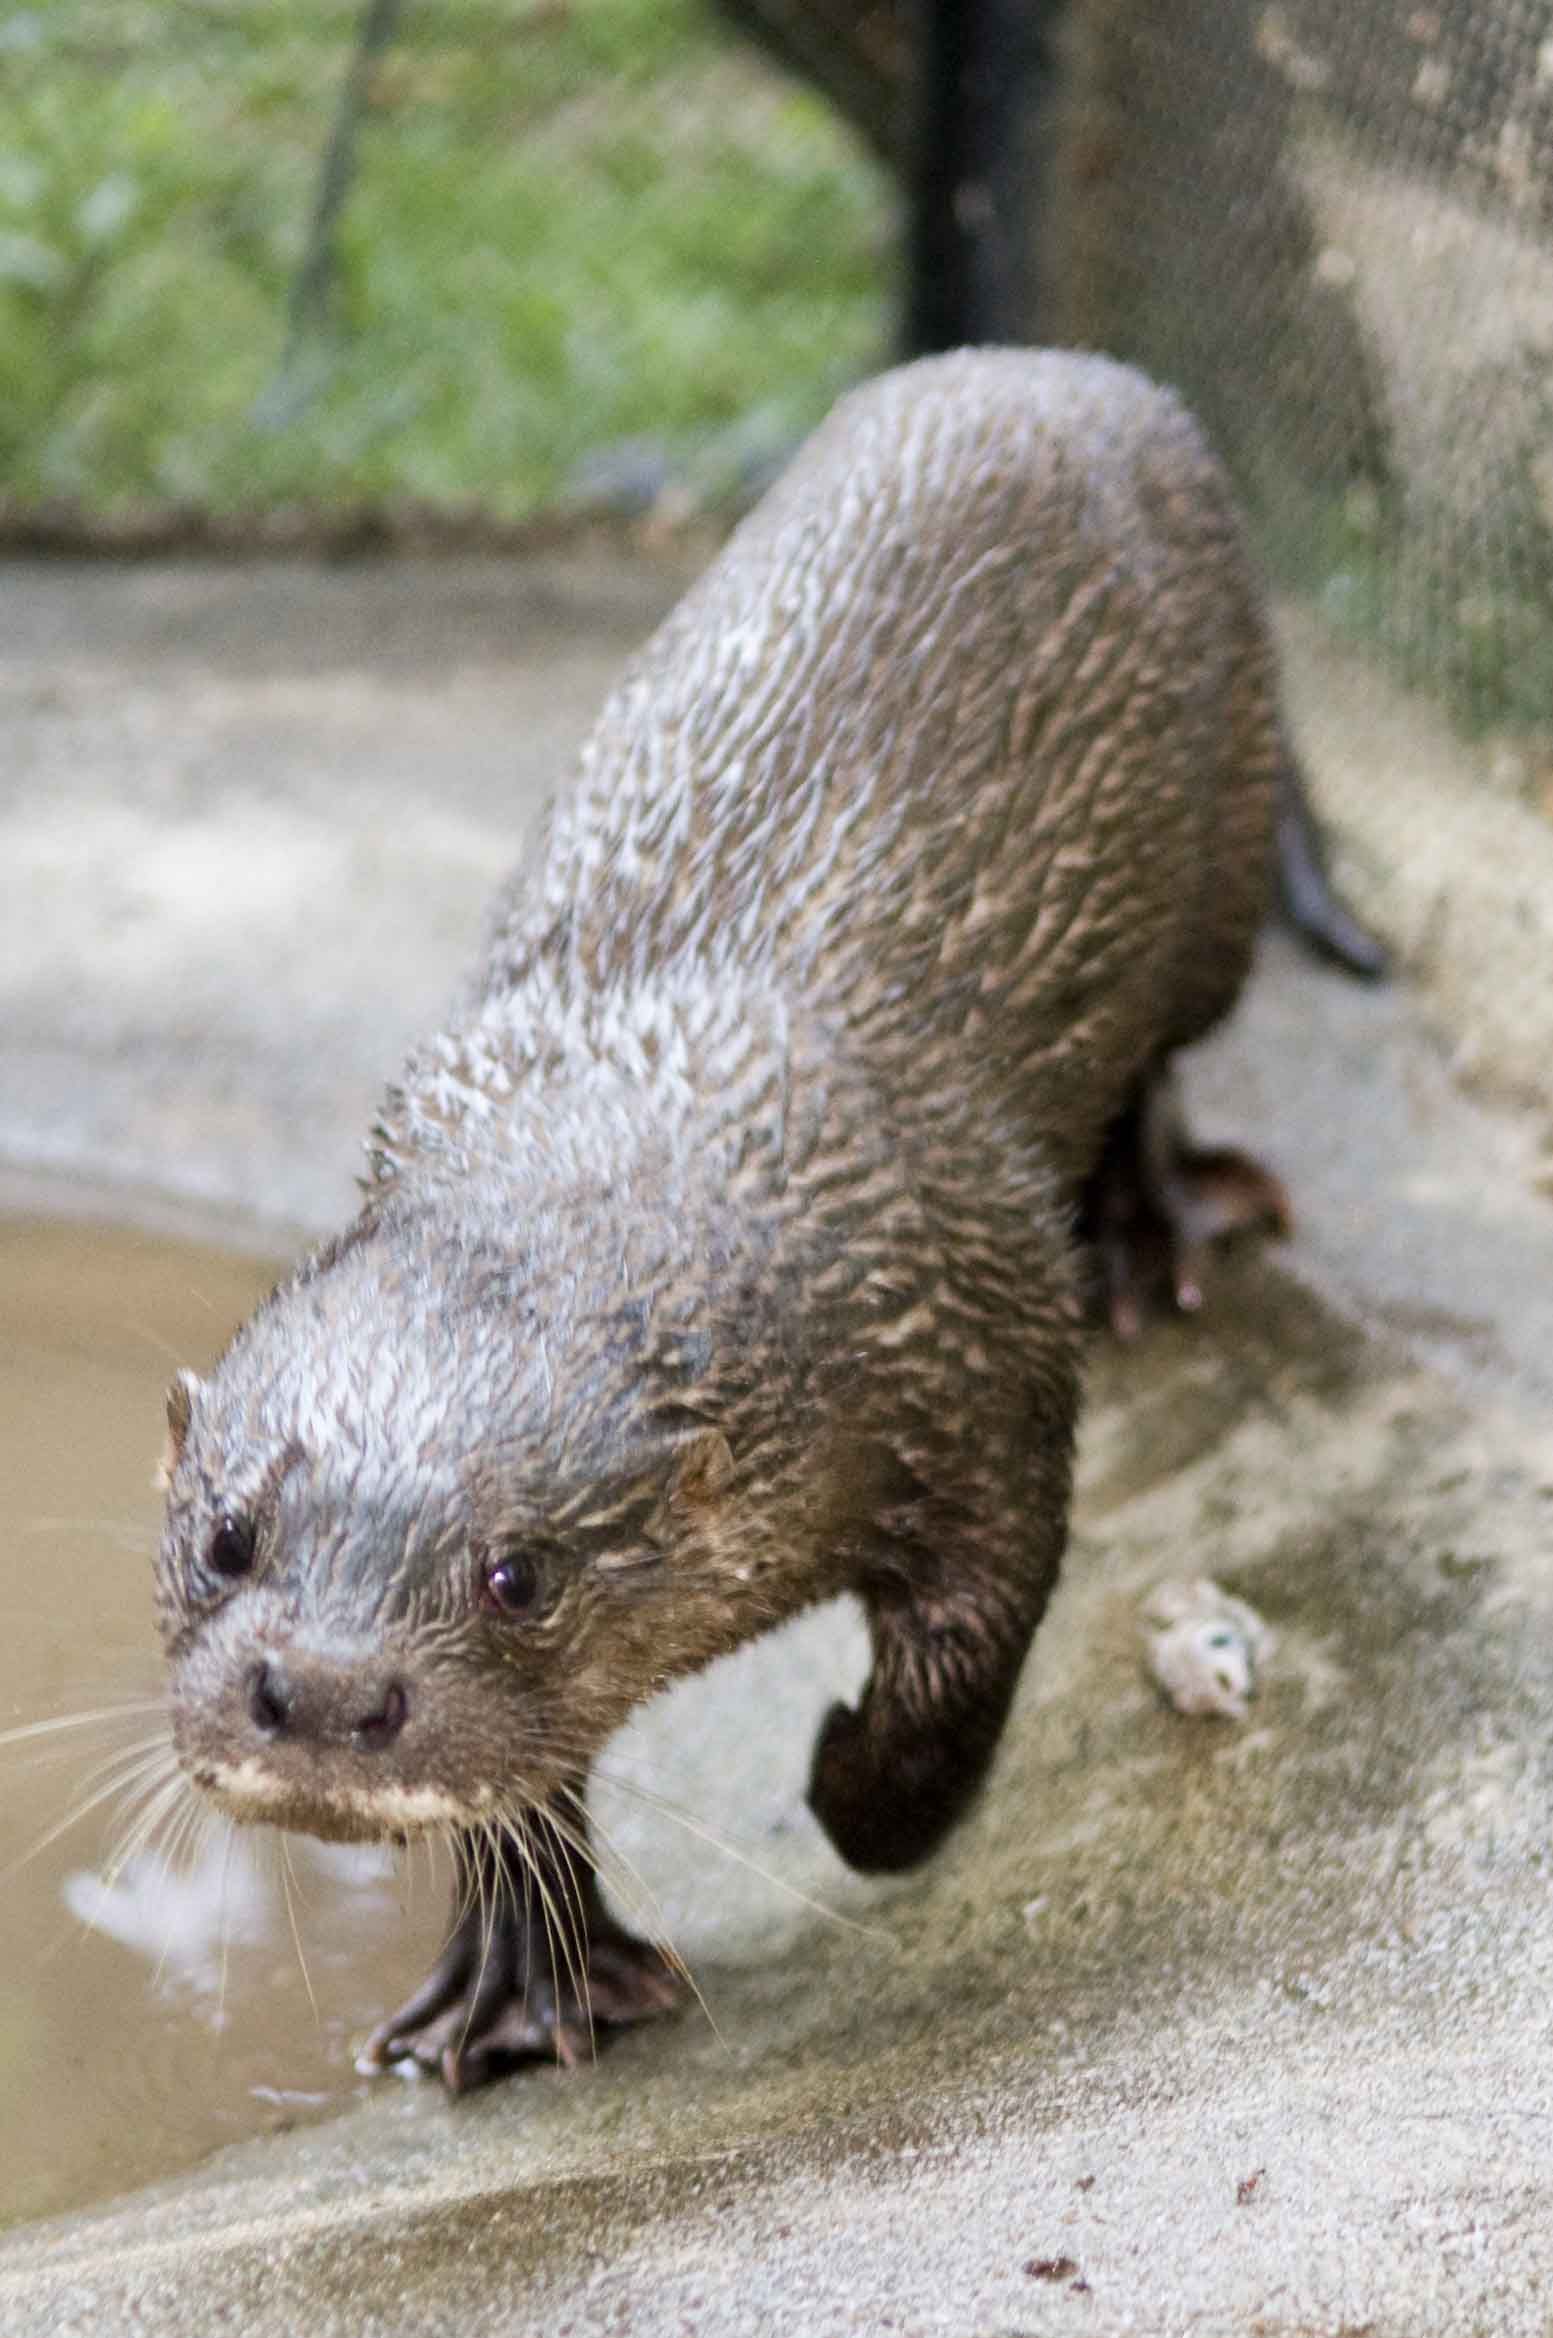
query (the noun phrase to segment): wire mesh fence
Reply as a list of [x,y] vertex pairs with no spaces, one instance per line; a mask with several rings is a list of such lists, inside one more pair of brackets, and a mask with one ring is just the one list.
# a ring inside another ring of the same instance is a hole
[[[561,508],[719,518],[750,499],[843,385],[896,355],[924,240],[907,222],[927,175],[965,267],[999,249],[973,331],[1109,348],[1183,388],[1237,472],[1282,603],[1293,693],[1361,895],[1441,990],[1458,1043],[1545,1096],[1553,909],[1553,19],[1544,0],[707,0],[47,0],[0,25],[0,496],[16,542],[59,513],[110,535],[166,513],[258,524],[331,512],[472,514],[485,523]],[[943,142],[962,101],[997,123],[996,170]],[[978,23],[992,45],[954,86],[953,42]],[[1524,963],[1506,971],[1476,935],[1521,933]]]
[[1553,710],[1553,17],[1521,0],[1467,0],[1427,9],[1388,0],[1288,0],[1261,7],[1178,0],[1163,9],[1097,6],[1076,13],[1049,234],[1054,328],[1059,336],[1103,340],[1182,384],[1247,481],[1278,564],[1322,594],[1332,622],[1378,643],[1472,726],[1544,726]]
[[1323,809],[1347,841],[1349,881],[1400,943],[1460,1060],[1546,1104],[1553,959],[1553,15],[1532,0],[1175,0],[1146,10],[1126,0],[1083,0],[1065,15],[1062,73],[1047,116],[1046,189],[1033,239],[1047,333],[1112,348],[1181,386],[1238,472],[1282,603],[1289,683]]

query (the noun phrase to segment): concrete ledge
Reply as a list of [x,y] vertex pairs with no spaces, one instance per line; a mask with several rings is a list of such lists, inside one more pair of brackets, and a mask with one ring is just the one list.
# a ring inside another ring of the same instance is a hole
[[[1517,843],[1490,864],[1486,820],[1445,739],[1420,788],[1421,718],[1297,636],[1296,699],[1306,735],[1383,920],[1416,944],[1437,892],[1451,947],[1412,993],[1366,994],[1273,945],[1244,1014],[1193,1070],[1195,1109],[1284,1167],[1301,1213],[1288,1251],[1225,1262],[1206,1319],[1096,1357],[1072,1564],[1036,1650],[991,1793],[944,1858],[885,1896],[848,1883],[795,1815],[805,1749],[827,1681],[858,1661],[851,1619],[824,1613],[639,1717],[634,1739],[716,1831],[786,1813],[772,1864],[834,1896],[865,1928],[827,1926],[644,1820],[628,1845],[675,1910],[723,2038],[696,2016],[623,2040],[588,2074],[536,2073],[461,2105],[394,2083],[333,2125],[242,2145],[172,2185],[0,2241],[0,2323],[8,2332],[489,2333],[941,2333],[954,2338],[1054,2331],[1541,2336],[1553,2283],[1546,1717],[1552,1703],[1553,1208],[1537,1187],[1539,1122],[1464,1095],[1439,1035],[1470,1027],[1498,1086],[1546,1091],[1546,1045],[1496,1002],[1544,939],[1552,894]],[[670,585],[651,574],[405,568],[378,572],[0,572],[14,780],[0,809],[0,1149],[33,1178],[97,1176],[310,1227],[347,1206],[355,1142],[376,1084],[452,983],[514,831]],[[1280,1632],[1279,1656],[1249,1724],[1190,1723],[1164,1710],[1138,1664],[1136,1606],[1158,1578],[1202,1571],[1254,1602]],[[1460,799],[1454,843],[1434,837],[1434,806]]]

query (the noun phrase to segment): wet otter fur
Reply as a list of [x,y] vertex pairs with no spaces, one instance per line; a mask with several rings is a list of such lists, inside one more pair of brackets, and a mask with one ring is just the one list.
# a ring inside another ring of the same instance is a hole
[[1297,797],[1266,631],[1223,474],[1175,398],[1098,357],[969,351],[896,370],[846,398],[621,680],[492,923],[479,970],[445,1032],[413,1055],[374,1132],[361,1214],[268,1299],[203,1383],[181,1374],[169,1397],[168,1512],[157,1577],[176,1743],[187,1772],[230,1814],[347,1838],[451,1830],[468,1886],[447,1951],[422,1990],[375,2035],[372,2058],[416,2057],[457,2087],[672,2001],[670,1965],[605,1914],[588,1849],[582,1792],[590,1760],[641,1699],[817,1600],[850,1589],[868,1614],[874,1667],[857,1709],[833,1708],[815,1750],[809,1800],[842,1856],[865,1870],[904,1869],[937,1846],[983,1781],[1065,1544],[1082,1338],[1081,1219],[1097,1242],[1119,1326],[1160,1271],[1193,1304],[1200,1243],[1225,1225],[1281,1219],[1278,1187],[1238,1154],[1193,1154],[1168,1112],[1168,1060],[1231,1007],[1268,903],[1275,831]]

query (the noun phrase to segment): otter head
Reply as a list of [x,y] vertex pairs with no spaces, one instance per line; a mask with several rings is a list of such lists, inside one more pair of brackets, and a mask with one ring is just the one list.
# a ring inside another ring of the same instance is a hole
[[622,1297],[631,1261],[591,1253],[589,1273],[544,1278],[479,1233],[409,1217],[360,1225],[267,1300],[204,1382],[182,1373],[168,1395],[167,1510],[157,1578],[175,1744],[186,1772],[231,1815],[353,1840],[484,1821],[543,1801],[579,1777],[604,1740],[641,1698],[774,1618],[770,1504],[749,1503],[736,1448],[720,1423],[716,1348],[691,1295],[650,1302]]

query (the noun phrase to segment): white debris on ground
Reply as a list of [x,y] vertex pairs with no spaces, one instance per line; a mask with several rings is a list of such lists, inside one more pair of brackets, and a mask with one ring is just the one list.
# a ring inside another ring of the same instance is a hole
[[1146,1667],[1172,1706],[1183,1715],[1211,1715],[1243,1720],[1260,1675],[1276,1643],[1273,1631],[1248,1604],[1225,1592],[1209,1578],[1193,1578],[1162,1583],[1150,1594],[1141,1614]]

